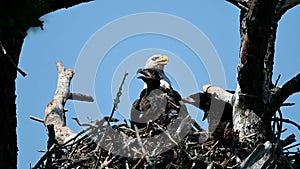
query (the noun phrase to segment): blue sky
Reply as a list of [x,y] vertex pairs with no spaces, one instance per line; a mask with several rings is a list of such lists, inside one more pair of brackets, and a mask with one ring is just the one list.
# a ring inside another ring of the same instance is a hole
[[[116,117],[127,118],[131,102],[138,97],[143,85],[141,81],[136,78],[135,72],[138,68],[143,67],[145,62],[151,53],[160,53],[167,54],[170,60],[166,68],[168,75],[172,80],[173,87],[185,97],[201,89],[203,84],[216,83],[227,89],[234,90],[236,86],[236,76],[240,41],[239,36],[239,9],[224,1],[199,1],[193,0],[184,2],[171,0],[160,1],[154,0],[150,2],[134,0],[130,1],[113,1],[97,1],[62,10],[47,15],[40,18],[45,22],[43,31],[37,28],[30,29],[23,45],[19,67],[23,69],[28,75],[25,79],[18,74],[17,83],[17,104],[18,124],[19,168],[28,168],[30,163],[34,165],[43,154],[35,150],[46,150],[47,136],[43,125],[29,119],[30,115],[43,118],[45,106],[51,101],[56,87],[57,75],[55,62],[62,60],[67,68],[74,68],[75,74],[72,85],[74,92],[90,94],[94,96],[97,101],[93,104],[68,101],[65,107],[69,110],[67,114],[67,124],[75,131],[82,130],[70,118],[78,116],[82,121],[108,115],[112,108],[115,96],[123,75],[126,70],[129,74],[125,84]],[[300,8],[296,7],[284,15],[279,24],[276,46],[276,51],[274,71],[274,81],[281,73],[280,86],[299,72],[299,60],[297,51],[300,37],[299,26]],[[156,24],[155,20],[146,20],[128,24],[126,17],[147,13],[154,13],[170,17],[170,22],[161,23],[161,29],[150,33],[142,33],[118,39],[110,48],[105,48],[113,37],[119,32],[132,30],[143,25],[151,24]],[[191,43],[186,43],[180,39],[158,31],[164,31],[163,28],[178,33],[178,37],[185,36],[189,37],[189,41],[198,40],[196,35],[184,30],[180,31],[181,26],[176,22],[183,21],[185,25],[192,26],[201,32],[203,36],[197,48],[205,52],[209,50],[206,45],[213,47],[221,65],[216,62],[212,67],[205,62],[205,57],[212,58],[216,56],[198,55]],[[285,117],[300,122],[299,105],[282,109]],[[101,61],[98,65],[85,57],[85,51],[89,47],[95,49],[92,58]],[[91,41],[108,26],[114,27],[103,38],[99,37],[95,44]],[[191,108],[192,114],[203,126],[207,125],[200,121],[202,117],[202,112]],[[213,76],[212,68],[216,70],[224,70],[221,78]],[[300,103],[300,96],[296,94],[289,99],[290,102]],[[299,132],[292,126],[285,125],[299,136]],[[122,20],[126,21],[119,27],[112,25]],[[97,66],[90,75],[88,74],[92,64]],[[179,27],[169,27],[165,25],[174,24],[172,18]],[[95,104],[99,110],[91,109]],[[220,82],[223,77],[226,83]],[[84,80],[90,78],[94,81]],[[99,53],[104,51],[104,55]],[[93,88],[88,87],[90,84]]]

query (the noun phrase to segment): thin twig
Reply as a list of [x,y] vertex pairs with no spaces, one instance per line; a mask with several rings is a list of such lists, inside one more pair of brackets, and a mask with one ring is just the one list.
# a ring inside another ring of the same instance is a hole
[[49,155],[53,154],[56,149],[54,148],[57,146],[53,145],[52,146],[40,159],[37,163],[32,169],[38,169],[43,163]]
[[281,106],[294,106],[296,104],[294,103],[285,103],[281,104]]
[[239,137],[240,142],[243,142],[247,139],[259,133],[253,133],[248,135],[247,135],[240,138]]
[[277,118],[273,118],[270,120],[276,121],[280,121],[291,124],[298,128],[299,131],[300,129],[300,125],[299,125],[295,122],[292,121],[288,119],[281,119]]
[[44,120],[40,118],[34,116],[30,116],[30,120],[31,119],[38,122],[44,123]]
[[141,139],[139,135],[138,129],[136,125],[134,125],[135,130],[136,134],[137,140],[141,148],[142,152],[145,156],[145,158],[148,164],[151,165],[152,165],[152,162],[151,162],[149,157],[148,156],[146,151],[141,140]]
[[300,143],[298,143],[296,144],[285,148],[282,150],[287,150],[295,147],[300,146]]
[[7,56],[14,68],[15,68],[24,78],[27,74],[19,68],[18,67],[9,54],[8,55],[3,45],[2,44],[1,40],[0,42],[0,46],[4,55]]
[[206,154],[207,155],[216,147],[219,142],[219,139],[210,149]]
[[81,101],[93,102],[94,101],[93,97],[88,95],[77,93],[70,93],[70,94],[67,99]]
[[[279,141],[281,136],[282,130],[282,126],[283,128],[282,121],[277,121],[279,122],[277,130],[278,130],[278,134],[277,137]],[[282,119],[283,119],[283,116],[281,111],[279,108],[278,112],[279,114],[279,118]]]
[[165,133],[166,135],[170,140],[171,141],[176,145],[178,145],[178,144],[172,137],[169,132],[169,131],[163,129],[161,126],[154,122],[153,124],[157,126],[162,132],[163,130],[164,135]]
[[134,169],[138,168],[142,161],[145,156],[144,153],[143,155],[139,160],[133,167],[133,169]]
[[128,160],[125,160],[125,165],[126,169],[130,169],[129,168]]
[[277,87],[277,85],[280,79],[281,75],[279,74],[277,78],[274,86]]
[[78,118],[71,118],[76,121],[79,126],[84,126],[97,127],[97,125],[90,123],[81,123]]
[[70,144],[71,141],[75,141],[76,140],[76,141],[74,144],[77,142],[78,142],[86,138],[88,136],[84,137],[80,138],[81,139],[75,140],[81,135],[89,130],[93,129],[91,128],[93,127],[88,127],[90,128],[87,128],[78,133],[77,135],[60,146],[62,147],[67,146],[69,142]]
[[110,125],[110,121],[112,118],[114,113],[118,106],[119,101],[120,103],[120,98],[122,94],[122,88],[124,84],[126,78],[128,74],[127,72],[125,73],[120,86],[118,91],[117,94],[116,98],[114,100],[114,105],[112,111],[108,120],[108,124]]

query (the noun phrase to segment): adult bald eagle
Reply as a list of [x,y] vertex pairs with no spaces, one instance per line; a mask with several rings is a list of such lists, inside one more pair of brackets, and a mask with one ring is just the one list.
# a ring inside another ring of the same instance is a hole
[[[153,55],[147,60],[144,68],[147,69],[151,69],[155,70],[159,73],[160,79],[160,86],[166,89],[167,88],[171,88],[171,83],[169,79],[166,75],[164,71],[164,66],[168,63],[169,59],[168,56],[159,54],[154,54],[156,55]],[[144,88],[146,88],[146,82]]]
[[159,125],[163,127],[167,127],[170,123],[174,123],[174,122],[178,116],[182,117],[182,118],[186,117],[190,118],[185,106],[180,103],[181,97],[178,92],[172,89],[167,89],[167,90],[160,86],[161,80],[159,72],[153,69],[139,69],[138,72],[144,75],[137,78],[142,79],[147,85],[147,88],[143,89],[140,95],[140,98],[135,101],[132,106],[131,113],[131,125],[133,129],[135,124],[139,129],[146,127],[148,122],[154,122]]

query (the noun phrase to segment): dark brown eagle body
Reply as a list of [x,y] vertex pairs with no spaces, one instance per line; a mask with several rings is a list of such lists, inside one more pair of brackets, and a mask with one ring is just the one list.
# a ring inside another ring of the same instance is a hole
[[181,106],[179,102],[182,99],[178,92],[172,89],[166,89],[160,86],[160,77],[157,71],[150,69],[141,69],[137,71],[145,76],[137,77],[141,79],[148,85],[141,93],[139,99],[135,100],[132,106],[131,113],[131,125],[133,129],[135,124],[139,129],[146,127],[148,122],[152,122],[157,124],[163,127],[167,127],[171,123],[178,117],[180,110]]

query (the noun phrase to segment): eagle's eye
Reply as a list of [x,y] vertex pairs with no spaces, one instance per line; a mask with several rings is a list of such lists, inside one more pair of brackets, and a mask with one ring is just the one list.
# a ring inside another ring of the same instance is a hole
[[158,59],[160,57],[153,57],[152,60],[154,61]]

